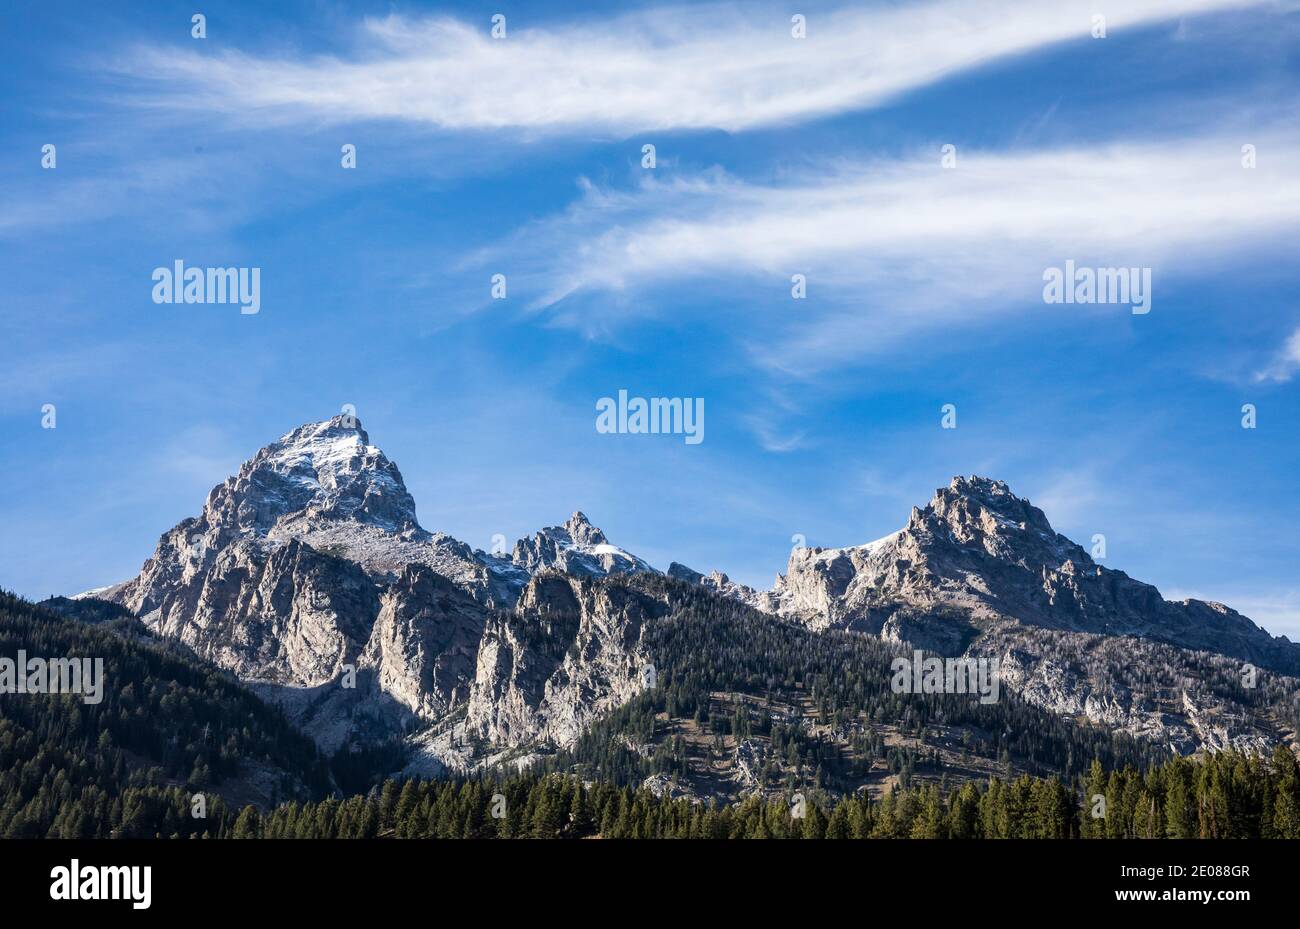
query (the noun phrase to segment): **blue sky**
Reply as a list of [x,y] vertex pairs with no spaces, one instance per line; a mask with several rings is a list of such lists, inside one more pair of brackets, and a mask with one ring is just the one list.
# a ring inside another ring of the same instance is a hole
[[[1300,441],[1300,279],[1294,251],[1300,224],[1300,13],[1292,3],[1136,0],[1108,14],[1104,40],[1090,35],[1095,3],[974,2],[880,5],[607,6],[514,4],[206,3],[207,39],[191,38],[192,4],[9,3],[1,14],[0,260],[6,287],[0,315],[0,584],[31,596],[74,592],[133,576],[163,531],[200,508],[207,492],[264,443],[352,402],[372,438],[400,465],[424,523],[486,549],[497,532],[515,539],[582,509],[611,539],[663,568],[673,559],[765,588],[784,566],[794,533],[822,546],[857,544],[890,533],[956,473],[1001,477],[1078,542],[1105,533],[1108,563],[1173,595],[1222,599],[1275,632],[1300,640]],[[180,258],[189,265],[261,267],[262,308],[153,304],[151,272]],[[704,397],[706,439],[597,433],[594,403],[622,388],[637,396]],[[1043,303],[1042,272],[1065,263],[1153,268],[1153,308]],[[508,299],[489,299],[492,274],[507,275]],[[808,299],[790,299],[793,273],[807,275]],[[357,145],[357,169],[340,168],[342,144]],[[1258,429],[1240,428],[1244,403],[1257,406]],[[958,428],[939,428],[945,403],[958,407]],[[44,144],[57,145],[57,169],[40,168]],[[793,12],[807,16],[807,38],[790,36]],[[40,427],[45,403],[57,406],[57,429]],[[496,12],[506,15],[506,38],[488,35]],[[656,145],[657,167],[641,168],[643,144]],[[956,145],[956,168],[941,167],[942,145]]]

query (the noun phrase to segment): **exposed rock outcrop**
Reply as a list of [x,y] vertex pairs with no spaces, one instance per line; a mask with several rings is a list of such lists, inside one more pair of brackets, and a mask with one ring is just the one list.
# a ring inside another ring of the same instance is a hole
[[577,511],[562,526],[543,529],[530,538],[518,540],[510,560],[531,575],[548,570],[558,570],[572,575],[593,577],[640,571],[653,572],[653,568],[643,560],[608,542],[603,532],[591,524],[583,513]]
[[479,649],[477,672],[468,702],[467,728],[478,737],[496,745],[511,746],[539,740],[560,747],[573,744],[591,719],[629,700],[653,681],[640,641],[646,621],[666,612],[666,605],[631,587],[588,584],[582,579],[556,573],[537,576],[529,583],[513,613],[499,615],[490,620]]

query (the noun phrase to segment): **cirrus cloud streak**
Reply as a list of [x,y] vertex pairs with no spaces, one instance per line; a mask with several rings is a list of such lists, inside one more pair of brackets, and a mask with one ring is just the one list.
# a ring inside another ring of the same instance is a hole
[[[772,297],[787,294],[792,273],[806,274],[809,297],[778,340],[758,339],[754,352],[765,365],[811,373],[891,344],[897,337],[943,322],[978,321],[1042,299],[1043,271],[1073,259],[1079,266],[1154,268],[1156,312],[1160,312],[1160,286],[1166,275],[1195,274],[1204,263],[1256,262],[1284,249],[1300,229],[1300,176],[1294,157],[1300,133],[1274,130],[1251,140],[1264,155],[1252,170],[1241,166],[1242,139],[1224,135],[1022,152],[959,152],[956,169],[940,168],[939,148],[907,158],[841,161],[768,183],[740,180],[720,170],[643,182],[628,191],[585,186],[585,194],[566,213],[527,227],[475,260],[511,270],[536,310],[582,327],[609,325],[610,301],[578,299],[585,294],[624,294],[689,281],[756,287]],[[630,313],[652,301],[625,302]]]
[[[595,132],[622,136],[636,131],[717,129],[736,131],[795,122],[877,106],[903,93],[963,71],[1067,41],[1091,41],[1095,4],[1080,0],[932,0],[926,3],[808,10],[806,39],[792,39],[789,12],[771,6],[744,11],[724,6],[658,8],[612,18],[591,17],[541,26],[524,15],[511,15],[506,39],[492,39],[487,21],[473,24],[449,17],[414,19],[395,15],[362,21],[355,47],[346,55],[289,56],[148,46],[134,49],[113,63],[118,71],[146,82],[135,101],[192,111],[221,112],[239,122],[397,120],[453,131],[511,129],[534,135]],[[1190,15],[1259,5],[1260,0],[1126,0],[1105,10],[1108,35]]]

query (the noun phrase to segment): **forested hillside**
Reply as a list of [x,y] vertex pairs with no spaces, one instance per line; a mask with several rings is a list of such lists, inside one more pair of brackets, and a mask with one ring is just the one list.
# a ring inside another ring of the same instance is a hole
[[[656,686],[593,726],[573,750],[546,755],[526,774],[490,769],[473,778],[388,780],[367,790],[366,768],[400,763],[392,753],[353,758],[333,776],[317,749],[277,712],[220,672],[150,642],[126,617],[91,614],[92,625],[0,594],[0,654],[104,658],[103,702],[87,705],[78,694],[0,696],[0,835],[7,837],[423,837],[1002,838],[1135,837],[1300,838],[1300,770],[1292,751],[1280,745],[1270,760],[1233,751],[1162,761],[1159,751],[1094,727],[1073,725],[1009,697],[987,705],[960,695],[893,694],[886,669],[897,648],[872,637],[836,632],[817,634],[673,582],[640,577],[634,584],[662,584],[672,610],[647,629],[647,645],[661,673]],[[733,762],[748,752],[754,755],[745,791]],[[947,752],[944,740],[963,733],[959,756]],[[205,816],[194,817],[194,795],[205,796]]]
[[935,786],[896,791],[877,801],[859,795],[826,802],[790,797],[766,801],[755,795],[734,806],[700,804],[558,775],[525,775],[503,780],[387,782],[369,796],[281,806],[265,814],[249,806],[237,814],[224,811],[215,835],[242,838],[716,838],[1300,838],[1300,769],[1290,751],[1280,748],[1271,762],[1229,751],[1200,761],[1176,759],[1143,773],[1132,767],[1107,774],[1098,763],[1075,784],[1029,776],[963,785],[946,796]]
[[112,628],[133,618],[102,616],[103,625],[90,625],[49,611],[0,592],[0,655],[14,657],[21,648],[30,656],[104,659],[102,701],[87,705],[79,694],[0,694],[0,837],[73,837],[154,835],[158,812],[136,802],[130,788],[174,786],[186,795],[204,792],[212,817],[218,794],[265,803],[325,790],[330,784],[327,765],[310,741],[295,731],[281,715],[222,673]]
[[1170,757],[1163,748],[1096,725],[1074,722],[1028,704],[1004,688],[996,702],[984,704],[970,694],[902,694],[892,691],[890,661],[912,649],[858,633],[835,630],[818,633],[672,579],[643,574],[605,580],[608,585],[626,584],[668,599],[669,613],[647,624],[645,643],[657,671],[657,685],[593,725],[573,748],[545,761],[545,769],[633,787],[655,773],[671,777],[681,789],[701,798],[758,790],[824,789],[840,795],[896,776],[906,785],[917,771],[953,781],[1022,772],[1072,778],[1098,758],[1109,769],[1131,764],[1144,768]]

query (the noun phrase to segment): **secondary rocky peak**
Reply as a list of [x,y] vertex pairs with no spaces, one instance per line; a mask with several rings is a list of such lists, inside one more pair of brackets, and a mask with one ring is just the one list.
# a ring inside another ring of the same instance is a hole
[[593,526],[582,511],[575,511],[567,522],[562,527],[575,544],[586,545],[598,545],[607,543],[607,538],[601,530]]
[[1013,493],[1005,482],[974,476],[955,478],[923,508],[913,508],[906,528],[875,542],[835,549],[796,549],[772,591],[747,602],[805,621],[814,628],[846,627],[907,641],[939,651],[955,648],[979,630],[1007,623],[1085,634],[1134,636],[1222,654],[1287,672],[1300,667],[1300,654],[1286,640],[1275,640],[1240,614],[1196,601],[1166,603],[1156,588],[1096,562],[1084,548],[1054,530],[1041,509]]
[[549,570],[555,570],[581,577],[654,570],[647,562],[608,542],[604,532],[592,525],[583,512],[577,511],[562,525],[543,529],[530,538],[521,539],[515,545],[510,559],[514,564],[531,574]]
[[1079,565],[1091,565],[1091,559],[1083,549],[1055,531],[1043,512],[1026,499],[1016,496],[1005,482],[976,476],[966,477],[957,476],[944,488],[939,488],[924,509],[913,508],[905,533],[915,536],[919,542],[942,546],[947,543],[966,548],[981,548],[986,555],[1032,568],[1047,566],[1054,569],[1069,561]]
[[758,609],[774,613],[780,612],[782,603],[780,596],[771,592],[760,592],[749,586],[732,581],[727,574],[715,569],[706,575],[678,562],[672,562],[666,572],[667,576],[679,581],[697,585],[726,597],[738,600]]
[[666,574],[670,577],[688,583],[700,583],[704,577],[702,573],[675,561],[669,565]]

